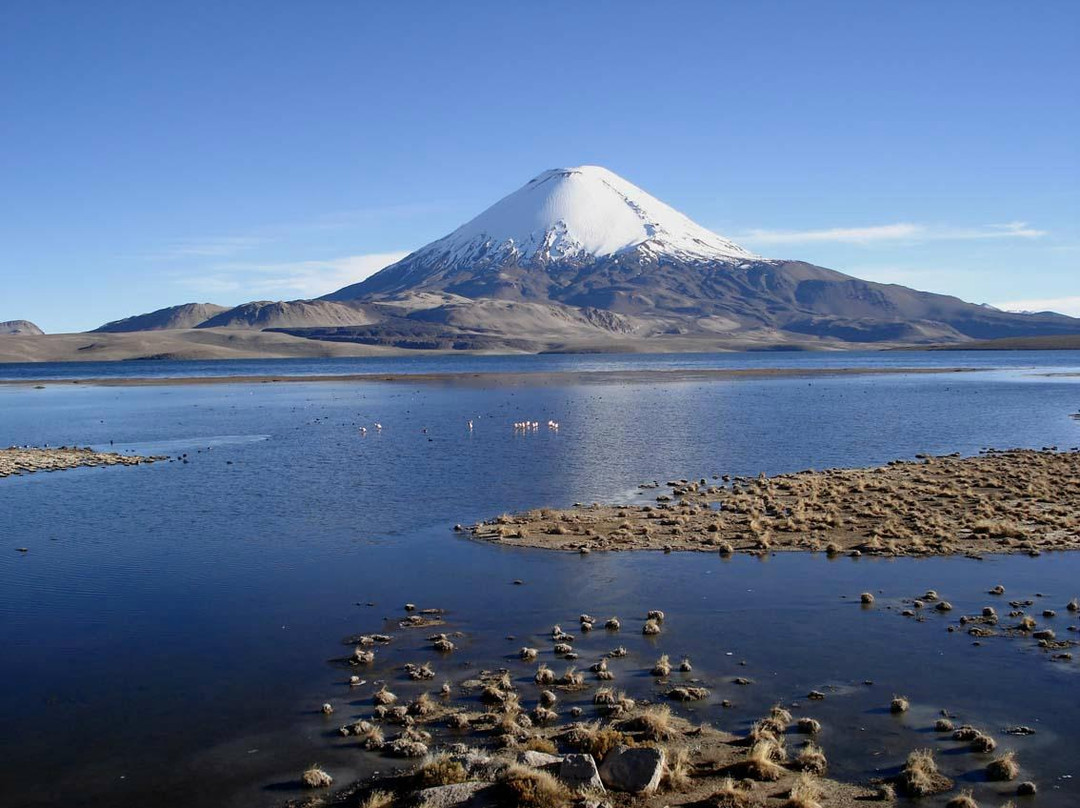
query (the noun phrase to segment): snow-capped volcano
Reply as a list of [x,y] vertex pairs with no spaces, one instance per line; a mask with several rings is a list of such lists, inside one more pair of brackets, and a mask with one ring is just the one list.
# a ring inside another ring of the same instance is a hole
[[423,249],[422,253],[444,254],[456,261],[512,256],[520,263],[575,260],[584,257],[605,257],[635,249],[691,260],[741,260],[754,257],[750,252],[703,227],[611,171],[596,165],[547,170],[449,235]]
[[597,165],[546,170],[450,234],[422,248],[367,280],[327,296],[338,301],[372,293],[393,293],[438,278],[449,278],[465,273],[492,273],[508,268],[580,267],[599,260],[616,258],[626,263],[668,260],[688,264],[733,264],[759,257],[731,241],[707,229],[611,171]]
[[992,311],[955,298],[866,281],[805,262],[761,258],[705,228],[611,171],[594,165],[545,171],[448,235],[425,246],[365,280],[325,296],[320,302],[342,303],[362,313],[366,326],[302,330],[304,335],[333,340],[366,340],[396,346],[488,349],[495,344],[516,350],[586,348],[606,349],[623,340],[642,340],[650,346],[679,339],[692,346],[741,345],[950,342],[970,339],[1080,332],[1080,321],[1054,314],[1020,315]]

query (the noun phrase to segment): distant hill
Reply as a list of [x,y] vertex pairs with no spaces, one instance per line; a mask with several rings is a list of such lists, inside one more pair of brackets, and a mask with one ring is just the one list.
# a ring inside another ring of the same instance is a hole
[[11,320],[9,321],[0,321],[0,335],[43,335],[45,332],[32,322],[25,320]]
[[199,328],[231,328],[254,329],[279,328],[300,328],[314,326],[340,326],[367,325],[376,321],[362,306],[320,300],[304,301],[286,302],[257,301],[221,311],[195,326]]
[[208,303],[187,303],[157,310],[149,313],[137,315],[107,323],[95,329],[90,333],[121,333],[143,331],[186,329],[195,327],[221,312],[226,311],[226,307]]

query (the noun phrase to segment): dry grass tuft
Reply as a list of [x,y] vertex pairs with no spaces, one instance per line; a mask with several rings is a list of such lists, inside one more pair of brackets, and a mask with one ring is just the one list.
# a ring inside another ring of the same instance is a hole
[[591,754],[599,761],[612,749],[619,745],[634,746],[634,741],[632,737],[610,726],[602,725],[598,722],[574,724],[563,737],[568,745],[581,752]]
[[585,679],[584,674],[578,671],[571,665],[558,680],[558,684],[564,688],[577,689],[581,688],[585,686]]
[[664,653],[656,662],[653,667],[651,672],[653,676],[666,677],[670,675],[672,671],[672,666],[668,655]]
[[1019,766],[1015,760],[1015,753],[1012,751],[1007,751],[1001,756],[991,761],[986,767],[987,779],[997,781],[1010,781],[1015,780],[1019,773]]
[[972,789],[968,789],[951,798],[946,804],[946,808],[979,808],[978,803],[974,800]]
[[507,804],[521,808],[563,808],[571,803],[572,795],[568,788],[549,773],[517,764],[512,764],[500,773],[499,781],[509,799]]
[[796,781],[790,790],[788,798],[783,804],[784,808],[821,808],[821,802],[824,792],[823,788],[813,775],[804,772]]
[[641,713],[623,724],[625,728],[631,731],[640,733],[646,740],[655,741],[663,741],[671,739],[677,734],[673,724],[671,709],[666,705],[646,707]]
[[932,750],[926,749],[912,751],[908,757],[904,767],[898,778],[898,784],[903,793],[911,797],[917,797],[928,796],[944,792],[952,788],[953,782],[940,773],[934,760]]
[[995,751],[997,744],[996,740],[990,736],[979,732],[970,742],[970,747],[973,752],[987,754]]
[[783,753],[782,747],[774,740],[762,740],[755,743],[751,748],[744,764],[746,775],[755,780],[772,782],[780,779],[784,772],[783,767],[776,762],[775,758]]
[[551,740],[545,737],[537,736],[526,739],[521,745],[521,749],[527,751],[535,751],[555,755],[558,750],[556,744]]
[[910,708],[910,704],[907,698],[902,696],[894,696],[890,705],[890,713],[897,714],[906,713]]
[[718,790],[709,797],[706,804],[720,808],[752,808],[760,804],[758,797],[750,790],[744,787],[743,783],[737,782],[727,775],[721,782]]
[[449,785],[465,782],[468,778],[467,768],[459,761],[454,760],[447,754],[441,753],[425,760],[415,771],[416,780],[421,788]]
[[777,703],[771,707],[769,717],[774,720],[782,724],[785,728],[792,722],[793,718],[792,713],[788,710],[784,708],[781,704]]
[[541,706],[537,706],[533,711],[531,715],[533,721],[538,724],[547,724],[558,720],[558,714],[554,711],[548,708]]
[[807,742],[800,750],[795,762],[796,767],[801,771],[820,776],[825,774],[828,766],[826,757],[822,749],[817,745],[812,742]]
[[375,705],[391,705],[397,703],[397,696],[387,689],[386,685],[384,684],[373,695],[373,701]]
[[389,792],[381,790],[376,790],[369,793],[365,799],[359,802],[357,808],[389,808],[393,805],[395,798],[393,794]]
[[650,619],[646,621],[643,626],[642,633],[647,636],[658,635],[661,631],[661,627],[658,621]]
[[662,787],[670,791],[682,791],[687,789],[690,785],[692,766],[690,760],[690,751],[685,747],[680,747],[674,751],[668,750],[666,755],[662,780]]
[[302,784],[308,788],[326,788],[331,786],[333,782],[333,778],[316,764],[314,764],[302,773],[301,780]]
[[383,748],[385,741],[384,735],[381,728],[376,725],[371,725],[360,733],[361,742],[361,746],[368,751],[377,751]]
[[695,701],[707,699],[711,693],[707,688],[698,687],[680,686],[668,690],[666,694],[668,698],[679,701]]

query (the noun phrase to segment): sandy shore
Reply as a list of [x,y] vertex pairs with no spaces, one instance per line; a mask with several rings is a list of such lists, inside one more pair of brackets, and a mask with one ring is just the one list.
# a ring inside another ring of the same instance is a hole
[[127,455],[111,452],[97,452],[88,448],[70,447],[48,448],[29,448],[11,447],[0,450],[0,477],[43,471],[55,471],[83,467],[93,467],[119,465],[136,465],[168,459],[163,456],[149,456]]
[[641,384],[750,379],[893,375],[902,374],[944,374],[979,372],[984,369],[965,367],[933,368],[923,367],[849,367],[845,368],[760,368],[527,372],[492,372],[470,373],[447,372],[407,374],[399,373],[383,373],[307,375],[254,375],[179,377],[143,377],[63,379],[0,379],[0,385],[39,386],[93,385],[98,386],[158,386],[187,385],[330,382],[339,383],[404,383],[470,386],[552,386],[572,383]]
[[771,477],[670,481],[659,488],[653,505],[594,504],[565,510],[546,509],[499,517],[469,528],[474,538],[506,545],[581,552],[604,550],[688,550],[718,552],[824,551],[833,554],[902,556],[998,553],[1029,553],[1080,548],[1080,451],[1014,450],[971,457],[924,457],[912,462],[896,461],[882,468],[808,471]]

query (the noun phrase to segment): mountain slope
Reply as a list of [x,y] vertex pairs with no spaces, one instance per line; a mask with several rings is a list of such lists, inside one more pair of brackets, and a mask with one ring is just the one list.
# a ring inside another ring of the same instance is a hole
[[183,329],[192,328],[221,312],[225,311],[226,307],[208,303],[188,303],[169,307],[107,323],[95,329],[90,333],[122,333],[144,331]]
[[199,328],[241,328],[245,329],[296,328],[311,326],[331,326],[364,325],[372,323],[373,319],[362,307],[321,300],[306,301],[301,300],[284,302],[260,301],[243,304],[220,312],[195,326]]
[[35,324],[26,320],[11,320],[9,321],[0,321],[0,335],[43,335],[44,331]]
[[641,338],[675,334],[771,334],[775,341],[815,339],[837,342],[934,342],[1080,332],[1080,320],[1052,313],[1020,314],[1003,312],[945,296],[894,285],[873,283],[804,262],[764,259],[708,230],[604,168],[587,166],[546,171],[460,228],[366,279],[325,296],[325,300],[372,304],[417,296],[450,295],[468,301],[493,299],[604,310],[636,319],[635,331]]

